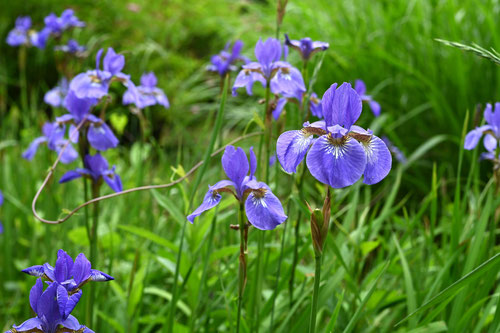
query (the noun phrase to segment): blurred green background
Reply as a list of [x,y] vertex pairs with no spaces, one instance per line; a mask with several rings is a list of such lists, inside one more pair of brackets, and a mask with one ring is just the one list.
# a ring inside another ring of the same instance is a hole
[[[337,326],[344,329],[367,286],[388,258],[401,257],[390,236],[395,231],[403,248],[408,250],[412,268],[414,301],[420,305],[428,292],[437,292],[459,278],[466,252],[452,253],[445,247],[449,224],[457,218],[474,221],[484,198],[478,195],[491,175],[490,163],[477,164],[477,153],[467,152],[463,157],[461,174],[457,173],[463,128],[469,129],[480,122],[475,105],[498,101],[500,70],[492,63],[438,43],[435,38],[460,41],[500,49],[498,20],[500,1],[455,0],[373,1],[289,0],[281,31],[296,40],[306,36],[329,43],[314,89],[320,96],[332,83],[364,79],[369,91],[382,106],[382,117],[376,120],[366,107],[359,123],[389,137],[410,159],[410,163],[395,170],[384,182],[368,189],[358,186],[337,192],[336,208],[348,235],[334,235],[330,241],[350,247],[377,241],[378,251],[344,259],[352,269],[345,283],[360,294],[348,298],[354,303],[341,308]],[[170,110],[154,107],[146,111],[153,134],[142,147],[138,119],[117,98],[108,115],[127,121],[120,136],[122,144],[118,150],[105,154],[111,164],[117,164],[126,188],[152,183],[165,183],[175,176],[173,169],[181,165],[186,171],[202,158],[218,103],[219,78],[204,71],[211,55],[220,51],[227,41],[244,40],[244,55],[254,59],[253,48],[259,38],[275,37],[277,4],[273,1],[184,0],[131,2],[118,0],[84,1],[39,0],[1,2],[0,9],[0,186],[7,200],[0,213],[6,232],[0,236],[0,328],[4,329],[29,317],[27,296],[33,280],[18,271],[26,266],[54,260],[57,248],[64,247],[74,254],[86,250],[85,231],[79,214],[63,225],[47,227],[34,220],[29,209],[31,200],[55,156],[42,148],[32,163],[21,159],[20,154],[40,131],[42,123],[62,113],[43,103],[43,94],[57,83],[59,76],[51,43],[45,50],[29,49],[27,55],[28,106],[23,108],[19,80],[18,51],[4,42],[18,15],[31,15],[34,27],[42,28],[43,18],[52,11],[59,15],[68,6],[88,25],[70,34],[89,49],[88,57],[72,63],[74,73],[93,67],[96,50],[111,47],[126,56],[125,70],[136,83],[144,71],[154,70],[171,103]],[[139,193],[102,203],[100,262],[117,277],[117,282],[99,288],[109,297],[99,300],[102,332],[157,331],[162,325],[169,298],[179,233],[186,212],[190,182],[165,191]],[[199,331],[229,331],[224,321],[234,295],[237,238],[226,226],[236,218],[230,209],[220,216],[207,281],[201,281],[203,268],[192,264],[212,251],[205,243],[213,212],[188,230],[182,277],[190,276],[183,288],[176,329],[181,332],[191,325]],[[408,283],[396,258],[387,273],[386,283],[395,293],[378,294],[356,327],[359,332],[388,331],[415,306],[407,303]],[[240,135],[262,106],[241,90],[239,97],[228,97],[223,129],[224,143]],[[38,205],[44,215],[53,218],[82,201],[80,183],[60,185],[53,181]],[[342,274],[334,275],[340,265],[337,261],[331,266],[331,299],[323,300],[325,327],[342,288]],[[268,299],[279,254],[280,233],[269,235],[269,262],[264,299]],[[306,244],[309,236],[304,227],[299,282],[309,286],[312,263]],[[215,157],[198,193],[199,201],[206,185],[220,179],[219,161]],[[439,285],[433,284],[444,259],[454,255],[451,273],[439,276]],[[435,247],[430,246],[427,237],[429,222],[436,223]],[[470,327],[480,323],[483,301],[470,316]],[[454,194],[460,176],[469,186],[457,200]],[[477,265],[497,249],[493,241],[477,258]],[[277,310],[276,323],[290,321],[285,306]],[[197,303],[201,309],[215,309],[212,315],[204,313],[192,323]],[[307,313],[309,298],[290,313]],[[291,330],[303,333],[303,314]],[[291,50],[289,62],[299,65],[299,57]],[[199,297],[199,283],[208,283],[208,289]],[[375,220],[382,229],[363,229]],[[363,202],[375,207],[371,213],[363,211]],[[450,310],[437,317],[447,321],[452,315]],[[412,322],[401,333],[417,326]],[[257,138],[242,145],[258,144]],[[321,202],[318,194],[311,202]],[[284,332],[288,324],[275,330]],[[311,184],[308,193],[316,192]],[[263,328],[270,318],[264,317]],[[469,112],[469,123],[463,124]]]

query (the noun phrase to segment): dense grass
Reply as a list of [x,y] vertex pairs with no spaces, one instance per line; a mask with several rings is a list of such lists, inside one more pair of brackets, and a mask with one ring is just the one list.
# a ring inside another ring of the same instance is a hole
[[[500,327],[498,268],[497,257],[440,296],[432,298],[497,254],[497,209],[499,202],[490,162],[478,162],[478,151],[462,151],[463,134],[478,122],[475,104],[498,101],[500,72],[493,63],[440,44],[435,37],[500,48],[497,19],[500,8],[498,1],[449,0],[395,1],[290,1],[281,31],[296,39],[305,36],[330,43],[313,89],[321,95],[331,83],[363,79],[381,106],[383,116],[375,120],[367,108],[359,123],[389,137],[409,157],[406,165],[395,163],[392,172],[382,183],[369,187],[358,183],[350,188],[332,191],[332,222],[323,258],[318,328],[321,332],[497,332]],[[121,1],[79,1],[73,8],[89,27],[74,33],[89,47],[91,56],[73,67],[75,72],[93,66],[96,49],[111,46],[126,55],[126,68],[136,82],[143,70],[154,70],[172,105],[169,111],[154,107],[144,111],[150,120],[152,135],[141,144],[138,118],[118,102],[108,113],[116,128],[121,119],[128,119],[121,135],[123,146],[105,156],[117,167],[126,188],[147,184],[168,182],[204,158],[219,105],[219,79],[204,72],[210,55],[219,51],[228,39],[243,39],[247,56],[253,57],[253,46],[259,37],[275,36],[275,3],[223,1],[149,1],[134,13]],[[98,267],[115,276],[117,281],[99,287],[97,332],[161,332],[167,325],[182,229],[186,231],[177,290],[180,297],[175,314],[174,332],[232,332],[236,316],[239,234],[228,226],[237,223],[237,204],[227,196],[217,210],[206,213],[192,225],[185,226],[196,175],[170,189],[136,193],[102,202]],[[21,152],[39,132],[43,121],[61,113],[42,103],[43,93],[59,80],[52,51],[29,50],[27,60],[28,103],[23,107],[16,50],[2,43],[16,16],[29,13],[38,23],[51,11],[60,12],[67,6],[60,1],[46,0],[27,3],[0,4],[0,161],[0,187],[7,200],[0,213],[6,231],[0,237],[0,329],[5,329],[31,316],[27,297],[34,280],[18,271],[27,266],[55,260],[57,248],[65,248],[71,255],[89,251],[82,211],[64,224],[47,227],[34,219],[29,205],[55,156],[42,148],[32,164],[20,158]],[[242,331],[307,332],[313,283],[314,261],[306,209],[290,177],[277,167],[271,170],[271,187],[281,197],[290,220],[270,233],[251,229],[249,235],[248,277]],[[218,148],[247,131],[261,131],[253,120],[263,107],[242,92],[238,98],[228,96]],[[37,206],[45,217],[55,218],[83,201],[81,182],[60,185],[55,181],[68,167],[60,166]],[[210,160],[193,203],[200,202],[207,186],[221,179],[220,155]],[[303,195],[313,207],[320,206],[326,190],[307,173]],[[298,212],[302,215],[294,287],[289,289]],[[237,143],[243,147],[258,146],[258,136]],[[395,327],[397,323],[429,301],[429,305]],[[84,303],[75,309],[75,317],[84,318]],[[281,120],[279,128],[296,128],[290,121]],[[290,62],[298,64],[299,58],[291,52]]]

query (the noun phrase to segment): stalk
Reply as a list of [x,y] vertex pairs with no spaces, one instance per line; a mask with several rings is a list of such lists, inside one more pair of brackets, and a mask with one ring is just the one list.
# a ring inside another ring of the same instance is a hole
[[[93,266],[97,268],[98,256],[98,233],[99,211],[99,203],[93,204],[92,213],[92,225],[90,231],[90,260]],[[87,305],[86,321],[90,327],[95,327],[93,320],[93,316],[94,304],[96,293],[96,284],[91,284],[89,289],[90,296],[89,301]],[[99,197],[100,182],[92,180],[92,198],[96,198]]]
[[314,285],[312,302],[310,320],[309,333],[315,333],[316,329],[316,322],[317,306],[319,294],[319,289],[321,273],[321,260],[322,256],[321,254],[317,254],[316,256],[315,254],[315,270]]
[[25,46],[21,46],[18,53],[19,79],[21,94],[21,103],[23,118],[23,124],[27,129],[30,125],[30,119],[28,109],[28,94],[27,90],[26,69],[26,62],[27,50]]
[[241,317],[241,312],[243,300],[243,295],[246,283],[247,277],[246,249],[247,237],[247,228],[244,215],[244,203],[240,201],[239,212],[239,219],[240,241],[239,269],[239,275],[238,302],[237,319],[236,328],[236,332],[239,333]]

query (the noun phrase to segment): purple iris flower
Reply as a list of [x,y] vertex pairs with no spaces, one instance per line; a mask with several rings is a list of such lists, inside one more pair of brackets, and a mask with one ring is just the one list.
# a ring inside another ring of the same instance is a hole
[[381,107],[379,103],[373,100],[372,96],[370,95],[366,95],[366,86],[364,82],[363,81],[359,79],[355,81],[355,88],[354,88],[363,101],[369,102],[368,103],[373,114],[377,117],[379,116],[381,111]]
[[57,258],[55,267],[54,267],[47,263],[41,265],[37,265],[26,268],[22,272],[32,276],[47,279],[49,283],[56,283],[64,287],[68,293],[73,294],[79,290],[85,284],[91,281],[102,282],[114,280],[114,278],[105,273],[91,268],[91,263],[82,252],[73,260],[71,256],[61,249],[57,252]]
[[58,84],[58,85],[47,92],[44,97],[44,102],[54,107],[60,107],[64,106],[64,100],[68,92],[69,84],[66,78],[63,77]]
[[246,87],[247,93],[251,95],[254,82],[260,82],[264,88],[270,81],[270,89],[275,94],[287,94],[291,95],[299,91],[305,92],[306,88],[300,71],[285,61],[280,61],[282,54],[282,46],[278,39],[269,38],[264,42],[261,40],[258,41],[255,48],[255,54],[257,61],[248,63],[242,66],[243,68],[239,73],[235,80],[232,90],[235,97],[236,95],[236,90],[242,87]]
[[396,160],[402,164],[406,164],[407,160],[406,157],[402,151],[395,145],[390,141],[388,137],[384,136],[383,135],[382,139],[387,146],[389,150],[396,159]]
[[15,26],[8,34],[6,41],[10,46],[17,46],[24,45],[29,43],[28,31],[31,27],[31,18],[28,16],[21,16],[16,19]]
[[[322,112],[325,119],[311,124],[305,122],[303,129],[284,132],[277,140],[277,154],[279,162],[286,172],[294,173],[299,165],[307,154],[306,164],[312,175],[321,182],[329,185],[334,188],[341,188],[352,185],[364,175],[364,184],[374,184],[385,178],[391,169],[392,159],[390,152],[383,141],[368,131],[354,124],[361,114],[362,108],[362,102],[360,97],[349,83],[343,83],[339,88],[335,83],[324,93],[322,100]],[[314,135],[320,136],[315,140]]]
[[129,76],[121,72],[125,64],[124,56],[116,53],[112,48],[109,47],[103,61],[103,70],[100,69],[100,62],[103,51],[101,48],[97,53],[96,58],[96,68],[97,69],[78,74],[70,83],[70,90],[73,90],[78,98],[94,98],[99,99],[108,94],[109,87],[112,79],[122,82],[127,87],[131,90],[136,89],[129,77]]
[[86,25],[81,21],[74,15],[74,11],[71,9],[66,9],[59,17],[53,13],[49,14],[44,20],[46,28],[50,29],[50,32],[56,35],[60,35],[64,31],[70,28],[75,27],[83,27]]
[[[48,149],[55,151],[59,154],[68,141],[65,137],[66,131],[66,125],[57,121],[53,123],[47,122],[43,125],[42,130],[43,136],[35,138],[29,146],[28,149],[23,152],[22,157],[30,161],[34,158],[40,144],[47,143]],[[78,154],[71,142],[64,151],[61,157],[61,162],[67,164],[72,162],[78,158]],[[76,135],[70,139],[72,143],[76,143],[79,139]],[[74,127],[70,125],[69,134],[74,131]]]
[[484,134],[483,144],[487,152],[483,153],[480,158],[484,159],[495,160],[499,141],[500,139],[500,103],[496,102],[493,109],[491,104],[487,104],[483,114],[487,124],[476,128],[468,133],[465,138],[464,147],[465,149],[470,150],[474,149],[483,135]]
[[157,104],[161,105],[166,108],[169,108],[169,102],[163,90],[157,87],[157,79],[153,72],[145,73],[141,76],[141,85],[136,87],[132,87],[125,92],[123,96],[123,105],[131,104],[135,104],[140,109]]
[[320,119],[324,118],[323,117],[323,115],[322,104],[321,99],[318,98],[317,94],[313,92],[310,97],[309,102],[309,109],[312,115]]
[[308,61],[311,57],[311,56],[320,51],[328,50],[329,46],[329,43],[318,41],[313,41],[307,37],[300,40],[290,40],[289,36],[285,33],[285,44],[300,52],[301,56],[304,61]]
[[92,179],[96,181],[104,180],[111,189],[116,192],[121,192],[123,188],[120,176],[115,172],[115,165],[110,170],[107,160],[101,155],[98,153],[94,155],[89,155],[85,156],[84,160],[84,164],[85,168],[78,168],[74,170],[70,170],[63,175],[59,181],[59,183],[64,183],[75,179],[81,177],[87,177]]
[[236,66],[234,64],[238,61],[243,61],[244,63],[248,63],[249,59],[241,55],[241,50],[243,47],[243,43],[241,40],[237,40],[234,44],[230,52],[228,51],[230,46],[230,42],[227,43],[223,51],[218,54],[211,57],[211,64],[207,68],[208,71],[216,72],[223,78],[228,72],[236,70]]
[[83,53],[86,49],[83,45],[79,45],[77,41],[73,39],[69,39],[67,43],[68,44],[56,46],[54,49],[57,51],[61,51],[66,53],[75,54],[79,54]]
[[61,303],[60,291],[65,289],[60,285],[55,283],[51,283],[44,292],[42,279],[38,279],[31,290],[29,299],[31,307],[36,315],[36,317],[29,319],[20,325],[14,325],[12,330],[7,331],[6,333],[19,332],[41,332],[45,333],[68,332],[73,332],[94,333],[91,329],[79,324],[78,320],[73,315],[67,314],[60,310],[65,308],[65,304]]
[[268,185],[262,182],[258,182],[254,175],[257,167],[257,160],[252,148],[250,148],[250,160],[249,162],[243,149],[231,146],[227,146],[222,157],[222,165],[226,174],[230,180],[224,180],[220,181],[213,186],[209,186],[209,190],[206,194],[201,205],[191,214],[186,218],[192,223],[197,216],[210,209],[218,205],[221,199],[221,192],[228,192],[233,194],[238,201],[245,202],[245,209],[246,215],[250,223],[255,227],[262,230],[272,230],[287,219],[280,201],[272,192]]

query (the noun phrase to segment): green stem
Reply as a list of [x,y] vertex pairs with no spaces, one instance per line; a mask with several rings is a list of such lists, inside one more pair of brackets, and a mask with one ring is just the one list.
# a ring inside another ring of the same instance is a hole
[[[211,138],[210,142],[205,152],[204,161],[200,171],[197,176],[190,196],[190,200],[188,210],[191,209],[198,187],[204,174],[208,167],[209,162],[218,134],[222,127],[223,116],[227,95],[227,90],[229,79],[229,75],[227,75],[224,83],[224,87],[221,99],[220,107],[216,119],[216,123]],[[174,323],[174,319],[178,297],[177,285],[179,278],[183,247],[186,227],[187,223],[184,223],[181,230],[179,249],[177,254],[176,265],[172,290],[172,299],[170,305],[169,314],[167,320],[167,332],[173,332]]]
[[315,270],[314,285],[312,303],[311,308],[311,312],[309,329],[309,333],[315,333],[316,327],[316,322],[317,306],[319,295],[319,290],[321,274],[321,255],[316,255],[315,258]]
[[26,62],[27,50],[25,46],[21,46],[19,50],[18,56],[19,76],[20,74],[19,81],[21,93],[21,105],[23,117],[23,124],[25,128],[29,128],[30,124],[30,112],[28,112],[28,96],[26,74]]
[[[97,267],[98,259],[98,232],[99,210],[99,202],[96,202],[92,207],[92,225],[90,231],[90,262],[92,263],[93,267]],[[93,320],[93,313],[96,294],[96,284],[90,284],[89,291],[90,296],[87,304],[86,321],[90,327],[95,327]],[[96,198],[99,197],[99,193],[100,183],[92,180],[92,198]]]
[[238,302],[237,319],[236,328],[236,332],[239,333],[241,314],[243,299],[243,295],[246,283],[247,275],[246,250],[247,232],[247,228],[245,219],[244,214],[244,203],[240,201],[239,212],[239,219],[240,241],[239,269],[239,275]]

